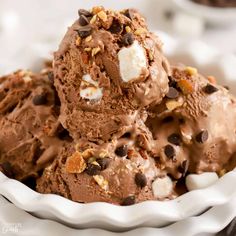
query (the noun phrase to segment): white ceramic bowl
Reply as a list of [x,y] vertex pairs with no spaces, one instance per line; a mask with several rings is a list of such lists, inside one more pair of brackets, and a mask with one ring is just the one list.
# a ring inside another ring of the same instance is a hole
[[138,227],[159,227],[197,215],[201,213],[210,207],[226,203],[231,200],[236,191],[232,186],[236,181],[236,170],[228,173],[224,176],[215,184],[207,188],[189,192],[181,196],[174,200],[162,202],[158,201],[148,201],[128,207],[117,206],[106,203],[96,203],[84,204],[76,203],[62,197],[52,194],[40,194],[30,189],[18,181],[11,179],[0,173],[0,193],[18,207],[33,214],[41,218],[56,220],[74,228],[99,228],[116,231],[122,231],[132,229]]
[[21,236],[55,236],[89,236],[93,235],[100,236],[168,236],[209,236],[222,230],[232,221],[236,214],[236,195],[232,201],[225,204],[213,207],[199,216],[192,217],[178,222],[166,227],[160,228],[147,228],[149,227],[135,229],[124,233],[115,233],[99,229],[73,229],[53,221],[41,219],[35,217],[11,204],[7,200],[0,196],[0,205],[1,209],[0,214],[0,235]]
[[[236,192],[235,184],[236,180],[236,170],[228,173],[213,185],[205,189],[188,192],[174,200],[162,202],[156,201],[149,201],[127,207],[116,206],[105,203],[96,203],[84,204],[76,203],[56,195],[45,195],[37,193],[15,180],[9,179],[0,172],[0,193],[18,207],[35,215],[47,219],[51,219],[62,222],[67,225],[77,228],[88,228],[96,227],[106,229],[122,231],[142,226],[149,227],[158,227],[167,225],[173,222],[182,220],[192,216],[198,215],[210,207],[226,203],[229,201]],[[178,42],[162,32],[157,32],[165,43],[164,50],[172,63],[182,62],[188,65],[196,66],[203,74],[216,76],[221,84],[228,85],[231,87],[231,91],[236,95],[236,72],[235,68],[236,62],[236,57],[231,55],[222,55],[216,50],[209,47],[201,42]]]
[[178,6],[183,10],[186,12],[202,18],[206,20],[208,22],[215,25],[218,24],[218,25],[229,24],[234,24],[236,21],[236,8],[220,8],[207,6],[195,3],[190,0],[173,0],[177,6]]

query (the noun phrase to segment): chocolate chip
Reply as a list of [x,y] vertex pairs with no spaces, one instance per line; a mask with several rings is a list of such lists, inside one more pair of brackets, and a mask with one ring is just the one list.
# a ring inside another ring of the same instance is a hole
[[168,76],[169,82],[169,87],[177,88],[177,83],[173,78],[172,76]]
[[135,176],[135,181],[136,185],[142,188],[146,186],[147,184],[147,179],[145,175],[141,173],[137,173]]
[[126,34],[125,34],[122,40],[122,43],[126,46],[132,45],[134,41],[134,37],[132,33],[128,33]]
[[81,38],[84,38],[90,35],[91,35],[92,31],[92,27],[88,26],[86,26],[81,28],[77,30],[76,30],[78,34]]
[[92,164],[93,163],[89,163],[87,166],[86,171],[87,174],[91,176],[96,175],[98,175],[99,174],[101,170],[101,166]]
[[134,16],[131,10],[129,9],[127,9],[123,14],[131,20],[133,20]]
[[36,95],[33,99],[33,104],[37,106],[40,105],[45,105],[47,102],[47,95],[46,94],[42,94],[40,95]]
[[203,89],[204,92],[208,94],[210,94],[214,93],[218,91],[218,88],[217,88],[210,84],[207,84]]
[[48,77],[49,81],[53,83],[54,81],[54,75],[52,71],[48,72],[47,76],[48,74]]
[[128,149],[127,145],[123,145],[121,146],[117,148],[116,147],[115,153],[117,156],[122,157],[126,156],[128,151]]
[[175,148],[174,150],[173,146],[170,145],[166,145],[164,151],[165,155],[169,158],[173,158],[175,155]]
[[167,98],[174,99],[178,97],[179,95],[179,94],[178,90],[173,87],[169,87],[169,90],[166,96]]
[[135,196],[128,196],[130,197],[125,198],[121,204],[123,206],[127,206],[135,204]]
[[78,12],[79,16],[91,17],[92,15],[92,13],[84,9],[79,9]]
[[168,116],[166,117],[161,121],[164,123],[169,123],[174,121],[174,118],[172,116]]
[[175,145],[180,146],[181,142],[181,136],[178,134],[175,133],[171,134],[168,138],[168,142],[169,142]]
[[89,21],[87,17],[83,15],[82,14],[79,18],[79,23],[81,26],[85,26],[89,24]]
[[117,20],[113,20],[111,27],[110,26],[109,31],[113,34],[118,34],[122,32],[123,30],[123,25]]
[[185,176],[188,170],[189,165],[189,161],[188,160],[184,160],[178,168],[178,170],[181,174],[182,172],[182,177],[186,177]]
[[208,139],[208,135],[209,137],[208,132],[207,130],[203,130],[205,131],[201,131],[196,137],[196,141],[199,143],[203,143],[207,141]]
[[108,167],[110,162],[110,158],[103,158],[95,160],[97,161],[101,168],[101,170],[104,170],[108,168],[106,167]]

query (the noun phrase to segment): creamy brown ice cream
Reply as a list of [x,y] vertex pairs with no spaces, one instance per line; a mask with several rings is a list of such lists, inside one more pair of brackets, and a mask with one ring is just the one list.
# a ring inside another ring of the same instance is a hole
[[[99,201],[112,203],[120,205],[129,205],[147,200],[157,199],[161,200],[165,198],[174,198],[177,194],[174,189],[175,184],[166,174],[156,166],[156,160],[151,156],[147,150],[141,148],[137,137],[135,143],[135,137],[127,136],[102,145],[98,145],[91,143],[81,141],[80,143],[70,145],[61,152],[60,158],[56,159],[52,165],[45,169],[43,176],[38,180],[37,191],[44,193],[56,193],[74,201],[86,203]],[[163,193],[154,192],[153,181],[159,178],[171,185],[164,189]],[[145,134],[147,139],[151,139],[150,134],[138,129],[133,134],[140,132],[140,140]]]
[[[1,129],[0,136],[0,162],[1,170],[11,177],[24,181],[31,177],[37,177],[39,172],[52,161],[60,149],[60,147],[64,141],[59,139],[63,137],[63,132],[67,134],[58,121],[58,116],[60,107],[60,103],[57,96],[50,78],[52,78],[52,72],[45,72],[39,75],[36,75],[28,71],[22,71],[0,78],[0,125]],[[47,73],[49,73],[49,79]]]
[[153,103],[158,105],[168,90],[168,80],[169,66],[161,51],[162,44],[156,36],[148,31],[145,20],[140,14],[133,10],[126,10],[122,12],[107,10],[101,7],[94,7],[90,12],[83,10],[79,11],[79,18],[69,29],[61,43],[59,49],[55,54],[54,63],[55,83],[62,105],[61,109],[60,120],[65,128],[69,130],[74,139],[85,138],[92,141],[97,140],[107,141],[111,138],[113,134],[123,127],[132,124],[137,119],[146,119],[142,114],[142,109]]
[[167,166],[167,172],[176,178],[181,175],[177,171],[180,163],[187,165],[187,170],[191,173],[214,172],[220,173],[222,170],[227,171],[232,170],[236,163],[235,155],[236,149],[236,138],[235,134],[236,128],[236,99],[231,95],[227,89],[221,86],[217,85],[213,77],[205,78],[199,74],[195,68],[180,66],[173,69],[173,73],[170,82],[170,88],[167,97],[163,100],[162,104],[151,109],[152,114],[148,119],[146,123],[149,128],[152,132],[159,145],[163,143],[169,143],[172,147],[169,152],[174,153],[172,164],[168,167],[168,158],[163,158],[162,152],[159,154],[161,162]]
[[206,78],[199,74],[195,68],[183,66],[175,67],[171,70],[161,51],[161,43],[158,38],[148,31],[144,18],[132,9],[119,12],[107,10],[101,7],[95,7],[91,11],[79,10],[79,18],[69,29],[55,55],[53,73],[36,75],[23,71],[1,78],[0,91],[0,170],[11,177],[24,181],[32,177],[37,180],[36,190],[42,193],[54,193],[75,201],[84,203],[101,201],[121,205],[130,205],[147,200],[163,200],[172,199],[190,190],[206,187],[215,182],[218,178],[236,166],[236,100],[225,87],[217,85],[213,77]]
[[[168,64],[162,55],[160,41],[147,31],[144,19],[137,12],[128,10],[121,12],[106,11],[102,8],[95,8],[90,12],[79,10],[80,17],[68,31],[55,55],[54,65],[55,83],[62,104],[60,118],[63,125],[75,139],[63,149],[53,163],[44,171],[43,176],[36,182],[38,191],[44,193],[56,193],[78,202],[85,202],[103,201],[116,204],[128,205],[146,200],[156,200],[171,199],[187,191],[185,184],[185,177],[195,173],[208,172],[208,177],[214,180],[218,178],[216,173],[221,175],[235,166],[235,154],[236,149],[235,130],[235,100],[226,89],[215,84],[212,78],[207,79],[197,73],[196,69],[184,66],[173,68],[171,77],[169,71]],[[191,181],[197,186],[200,182],[191,177]],[[224,119],[225,114],[230,111],[229,115]]]

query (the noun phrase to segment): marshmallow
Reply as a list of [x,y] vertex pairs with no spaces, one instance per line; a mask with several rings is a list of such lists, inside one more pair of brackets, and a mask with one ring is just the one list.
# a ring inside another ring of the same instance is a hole
[[173,188],[173,184],[171,178],[167,176],[163,178],[158,178],[152,183],[152,187],[153,193],[156,198],[163,198],[168,197],[171,193]]
[[186,186],[189,191],[205,188],[213,184],[219,179],[218,175],[214,172],[204,172],[206,173],[198,174],[191,174],[187,176],[185,182],[186,182]]
[[89,74],[87,74],[82,77],[82,79],[80,92],[80,96],[85,99],[94,100],[99,100],[101,99],[103,95],[102,88],[100,88],[99,89],[98,82],[93,80]]
[[119,64],[120,70],[121,79],[125,82],[129,82],[136,79],[140,79],[139,78],[143,70],[147,68],[147,62],[145,52],[143,48],[138,42],[139,41],[134,41],[134,42],[131,46],[126,48],[127,47],[122,48],[118,53]]

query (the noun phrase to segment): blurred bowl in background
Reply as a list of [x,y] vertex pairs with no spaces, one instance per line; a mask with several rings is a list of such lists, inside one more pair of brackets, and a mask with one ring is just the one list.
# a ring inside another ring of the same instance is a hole
[[231,25],[235,24],[236,20],[236,8],[224,8],[212,7],[192,2],[194,1],[188,0],[173,0],[174,3],[180,8],[186,12],[198,17],[202,18],[208,23],[214,25]]

